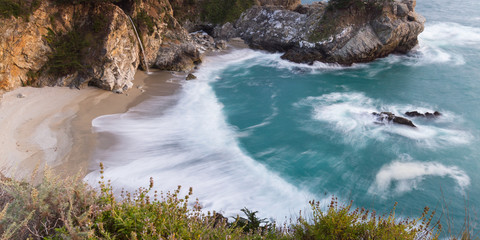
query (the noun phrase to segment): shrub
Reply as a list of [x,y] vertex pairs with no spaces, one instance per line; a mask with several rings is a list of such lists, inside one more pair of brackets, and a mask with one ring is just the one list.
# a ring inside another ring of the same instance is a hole
[[345,9],[350,7],[351,6],[358,7],[356,8],[376,7],[380,6],[384,4],[384,2],[391,2],[394,0],[330,0],[328,3],[328,8],[331,9]]
[[83,238],[92,234],[91,225],[91,211],[96,205],[96,192],[80,180],[78,176],[64,179],[54,175],[48,168],[44,173],[41,183],[37,185],[30,184],[26,182],[3,178],[0,182],[0,207],[3,209],[0,215],[0,227],[1,239],[19,239],[52,237],[64,235],[73,238]]
[[26,20],[30,14],[39,7],[40,3],[40,0],[27,1],[21,0],[0,0],[0,17],[4,18],[8,18],[12,16],[16,17],[24,17]]
[[[345,205],[339,205],[335,197],[325,211],[321,209],[319,202],[311,201],[312,213],[310,220],[301,216],[289,226],[278,229],[275,225],[257,217],[257,212],[245,208],[241,210],[247,218],[237,217],[233,223],[228,223],[225,217],[217,213],[203,213],[198,200],[191,202],[192,189],[182,198],[180,185],[175,191],[164,193],[152,192],[153,186],[152,178],[148,188],[140,188],[133,193],[121,192],[121,199],[116,199],[109,181],[105,182],[102,175],[98,194],[77,177],[63,178],[55,177],[47,168],[41,182],[35,186],[26,182],[3,178],[0,182],[0,227],[1,239],[136,239],[298,239],[302,240],[319,239],[437,239],[442,228],[439,222],[432,221],[436,212],[425,208],[421,216],[415,219],[399,219],[395,214],[396,203],[388,215],[378,216],[376,212],[358,208],[352,210],[352,203]],[[460,235],[462,239],[472,239],[469,230]]]
[[100,237],[108,239],[158,239],[159,237],[163,239],[238,239],[243,234],[240,228],[229,228],[225,221],[219,223],[213,215],[203,213],[197,199],[192,208],[189,207],[189,199],[192,194],[191,187],[188,194],[182,198],[180,194],[181,187],[179,186],[177,190],[164,194],[155,192],[152,199],[149,194],[153,186],[153,181],[151,178],[150,188],[141,188],[131,195],[130,193],[122,193],[122,201],[117,201],[112,193],[112,189],[109,183],[101,182],[101,201],[103,206],[105,206],[95,220],[95,232]]
[[146,27],[147,30],[149,35],[153,34],[154,30],[155,30],[154,28],[155,24],[153,18],[146,13],[145,10],[141,10],[137,15],[135,21],[136,19],[136,25],[139,26]]
[[77,4],[95,4],[112,2],[112,3],[121,1],[119,0],[52,0],[57,4],[62,4],[66,5]]
[[222,24],[228,22],[232,22],[237,20],[243,12],[254,5],[254,0],[205,0],[202,6],[202,10],[201,15],[203,20],[213,23],[218,24]]
[[84,49],[90,45],[90,41],[79,30],[75,28],[64,34],[57,34],[50,28],[48,34],[45,38],[49,44],[53,51],[49,56],[46,66],[48,66],[48,72],[56,77],[62,77],[73,73],[77,71],[81,72],[86,70],[86,66],[83,65]]
[[434,211],[430,212],[427,206],[420,218],[411,220],[407,219],[401,220],[395,217],[395,208],[397,204],[396,202],[393,209],[388,216],[378,216],[375,211],[369,211],[362,208],[358,208],[352,211],[352,203],[345,206],[339,206],[336,198],[333,198],[326,212],[322,211],[318,202],[310,202],[312,208],[313,216],[310,222],[300,217],[297,224],[293,226],[295,239],[344,239],[342,240],[366,239],[437,239],[441,230],[441,226],[439,222],[432,224],[432,219],[435,213]]

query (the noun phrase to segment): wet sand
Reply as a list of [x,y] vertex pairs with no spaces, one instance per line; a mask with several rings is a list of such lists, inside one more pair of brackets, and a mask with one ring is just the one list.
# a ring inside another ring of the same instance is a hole
[[135,76],[134,85],[126,94],[118,94],[90,87],[81,90],[59,87],[33,88],[29,87],[19,88],[0,97],[0,170],[2,174],[19,179],[30,179],[30,175],[38,167],[40,171],[47,165],[62,175],[67,176],[78,174],[85,175],[97,143],[97,134],[92,131],[92,120],[99,116],[125,112],[153,95],[165,95],[172,94],[178,89],[180,85],[169,80],[175,77],[170,72],[159,72],[149,75],[139,71]]

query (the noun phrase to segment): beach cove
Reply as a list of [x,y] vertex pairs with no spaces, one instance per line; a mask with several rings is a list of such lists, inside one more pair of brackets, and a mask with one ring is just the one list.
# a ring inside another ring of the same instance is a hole
[[[422,31],[414,48],[385,55],[359,54],[360,58],[343,58],[358,50],[365,36],[372,32],[374,21],[365,30],[347,27],[334,38],[339,42],[319,41],[312,46],[302,40],[293,47],[283,42],[289,35],[273,40],[269,38],[296,24],[310,21],[301,13],[327,7],[322,4],[295,12],[257,6],[232,29],[228,24],[221,26],[219,35],[240,34],[248,44],[209,39],[207,33],[200,31],[191,33],[191,39],[202,42],[197,47],[204,57],[191,52],[191,45],[161,45],[158,56],[150,52],[152,42],[146,43],[147,56],[133,61],[136,70],[144,62],[149,65],[173,67],[188,67],[192,70],[156,71],[150,74],[137,70],[133,82],[100,82],[105,89],[123,93],[106,92],[86,85],[100,84],[95,80],[68,88],[20,88],[3,94],[0,99],[0,170],[8,177],[28,180],[36,168],[51,167],[62,176],[80,175],[85,182],[96,189],[102,188],[101,179],[109,180],[115,197],[155,182],[150,191],[163,194],[183,186],[178,195],[188,195],[193,187],[191,207],[201,207],[204,212],[218,212],[224,217],[232,219],[245,207],[258,212],[257,216],[282,224],[312,214],[309,201],[315,199],[320,209],[328,209],[333,197],[341,206],[364,207],[382,214],[390,214],[395,203],[395,216],[400,219],[420,217],[425,205],[440,213],[439,222],[457,232],[462,232],[466,209],[480,202],[479,176],[480,114],[479,101],[480,53],[480,4],[474,0],[461,3],[441,0],[436,2],[417,2],[416,11],[427,19],[423,26],[422,18],[407,4],[396,6],[395,11],[414,31]],[[262,24],[272,24],[270,31],[261,37],[254,34]],[[335,47],[338,42],[352,44],[340,51]],[[376,34],[369,43],[384,38]],[[323,53],[331,47],[333,58]],[[286,18],[285,22],[267,19]],[[365,43],[365,52],[372,46]],[[327,62],[313,61],[317,57]],[[341,58],[343,65],[334,62]]]

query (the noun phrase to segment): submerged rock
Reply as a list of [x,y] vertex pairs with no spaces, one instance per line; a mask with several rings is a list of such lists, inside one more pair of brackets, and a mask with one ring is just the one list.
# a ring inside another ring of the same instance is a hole
[[295,62],[311,64],[315,61],[343,64],[347,65],[358,62],[368,62],[395,52],[404,53],[413,48],[418,42],[417,37],[423,31],[425,19],[414,11],[416,0],[397,0],[393,1],[380,0],[362,1],[358,4],[352,4],[345,8],[336,7],[322,2],[318,2],[308,5],[298,7],[295,12],[281,7],[267,6],[255,6],[245,12],[233,25],[225,25],[214,30],[215,37],[226,38],[232,36],[242,37],[252,48],[262,49],[275,52],[279,51],[285,53],[282,58]]
[[373,112],[372,115],[376,116],[378,121],[380,122],[389,121],[387,122],[392,122],[396,124],[404,125],[415,128],[417,127],[413,124],[413,122],[405,118],[397,116],[390,112],[380,112],[382,113]]

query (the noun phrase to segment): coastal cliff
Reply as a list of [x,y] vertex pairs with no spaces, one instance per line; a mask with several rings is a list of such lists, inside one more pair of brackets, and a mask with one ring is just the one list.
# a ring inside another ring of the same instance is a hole
[[[417,44],[417,36],[422,32],[425,19],[414,11],[416,0],[371,0],[367,1],[353,0],[333,0],[328,3],[319,2],[308,5],[301,5],[299,0],[250,0],[246,1],[194,0],[91,1],[85,0],[72,3],[59,0],[25,2],[14,0],[7,0],[24,11],[2,10],[0,21],[0,89],[11,90],[21,86],[67,86],[79,88],[89,85],[120,93],[132,87],[133,76],[139,66],[144,69],[151,67],[164,70],[187,71],[201,63],[202,53],[226,47],[223,41],[239,36],[252,48],[284,53],[282,58],[295,62],[310,64],[317,61],[349,65],[358,62],[366,62],[394,53],[405,53]],[[129,17],[138,29],[140,40],[145,49],[143,53]]]
[[139,55],[140,51],[133,30],[129,24],[127,15],[117,6],[105,3],[94,5],[87,4],[77,5],[67,5],[50,2],[42,2],[38,8],[27,17],[23,18],[10,17],[1,21],[0,31],[4,34],[0,35],[0,81],[3,89],[10,90],[23,85],[44,86],[68,86],[81,87],[87,84],[97,86],[103,89],[122,91],[130,87],[130,83],[139,64]]
[[414,11],[416,0],[400,0],[390,1],[376,0],[362,1],[358,0],[342,1],[334,0],[329,3],[318,2],[310,5],[297,7],[294,11],[274,6],[255,6],[246,11],[234,24],[228,23],[215,29],[215,36],[222,38],[240,37],[246,41],[250,47],[275,52],[284,52],[283,58],[294,62],[311,64],[316,61],[349,65],[358,62],[367,62],[386,56],[391,53],[406,53],[418,43],[417,36],[423,31],[425,19]]

